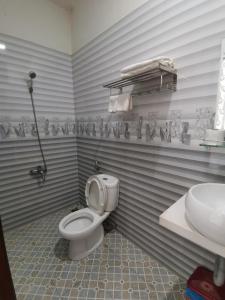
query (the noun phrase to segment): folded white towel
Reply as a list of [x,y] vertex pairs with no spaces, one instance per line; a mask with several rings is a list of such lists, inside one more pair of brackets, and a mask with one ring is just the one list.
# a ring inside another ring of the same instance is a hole
[[110,112],[116,112],[117,108],[117,100],[118,96],[110,96],[108,108],[109,113]]
[[163,65],[168,66],[172,68],[174,68],[174,62],[172,59],[165,57],[157,57],[155,58],[154,58],[147,60],[134,64],[127,66],[121,69],[121,74],[123,78],[139,74],[150,70],[158,66],[159,63]]
[[110,96],[109,102],[108,111],[112,113],[113,112],[124,112],[132,110],[133,106],[132,97],[130,94],[120,94],[118,95]]

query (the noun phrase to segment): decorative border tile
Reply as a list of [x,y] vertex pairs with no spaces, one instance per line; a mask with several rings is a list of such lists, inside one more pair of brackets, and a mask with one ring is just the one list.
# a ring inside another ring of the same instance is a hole
[[77,118],[75,127],[77,136],[87,136],[102,137],[112,139],[121,139],[142,140],[147,143],[150,142],[177,143],[189,145],[192,144],[198,144],[200,140],[204,138],[206,129],[213,128],[215,114],[213,108],[209,107],[205,107],[203,108],[199,108],[192,114],[188,115],[180,110],[173,110],[169,111],[167,116],[163,116],[159,111],[147,113],[145,117],[136,113],[119,113],[103,117],[98,115],[95,119],[87,118]]
[[[9,139],[14,138],[12,139],[19,138],[17,139],[25,138],[36,137],[37,135],[35,124],[33,118],[25,116],[20,117],[18,121],[13,120],[9,117],[5,116],[0,116],[0,140]],[[39,131],[41,136],[48,137],[52,137],[74,135],[76,134],[75,122],[73,119],[69,118],[62,120],[58,118],[54,118],[50,119],[45,117],[39,117],[38,120],[38,125]]]

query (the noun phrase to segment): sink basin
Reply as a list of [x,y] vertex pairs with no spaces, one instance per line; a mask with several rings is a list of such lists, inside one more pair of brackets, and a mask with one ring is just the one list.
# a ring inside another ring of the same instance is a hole
[[202,183],[194,186],[190,188],[186,196],[185,203],[186,210],[185,211],[187,220],[191,223],[196,230],[209,239],[222,245],[225,246],[225,184],[215,183]]

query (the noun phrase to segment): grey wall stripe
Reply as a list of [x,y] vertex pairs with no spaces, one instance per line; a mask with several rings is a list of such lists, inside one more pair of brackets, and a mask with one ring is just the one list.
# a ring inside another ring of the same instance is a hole
[[[95,41],[79,52],[73,58],[76,101],[76,110],[78,114],[83,116],[105,112],[107,108],[107,91],[101,88],[102,83],[118,76],[120,68],[129,63],[134,62],[152,56],[163,55],[167,55],[175,58],[179,76],[178,87],[178,92],[172,95],[172,98],[166,98],[160,99],[165,102],[169,102],[173,105],[179,105],[188,106],[190,101],[196,103],[201,102],[214,107],[220,48],[221,39],[225,36],[225,25],[223,16],[225,9],[224,3],[220,1],[162,1],[161,5],[159,1],[149,1],[146,5],[129,16],[107,32],[103,34]],[[158,99],[147,99],[144,97],[134,102],[141,111],[143,105],[147,105],[153,101],[157,103]],[[155,3],[155,9],[151,8]]]
[[[70,205],[79,200],[77,173],[78,169],[77,164],[76,139],[72,128],[75,120],[74,111],[74,103],[71,56],[28,42],[8,36],[0,34],[0,41],[6,44],[7,50],[0,53],[0,214],[3,219],[4,228],[9,229],[31,221],[51,212]],[[36,71],[37,77],[34,82],[34,98],[42,141],[48,167],[47,181],[44,185],[38,184],[37,180],[30,177],[29,170],[42,162],[36,136],[32,136],[33,117],[31,103],[28,92],[25,79],[30,70]],[[9,129],[9,135],[5,134]]]
[[[209,128],[209,121],[215,109],[221,40],[225,37],[225,1],[189,0],[151,0],[120,21],[72,56],[76,115],[81,127],[96,125],[97,137],[91,137],[93,134],[79,132],[78,143],[78,166],[80,189],[80,195],[84,201],[84,189],[87,178],[94,173],[94,160],[98,159],[102,164],[102,171],[118,176],[121,180],[119,206],[111,216],[116,222],[120,231],[149,253],[153,255],[183,276],[187,277],[197,265],[203,264],[211,268],[214,256],[210,253],[159,226],[159,215],[185,193],[191,185],[201,182],[224,182],[225,172],[225,158],[224,151],[209,152],[198,146],[182,145],[178,137],[176,143],[173,137],[171,144],[148,142],[145,136],[145,130],[143,126],[143,138],[138,143],[133,135],[130,141],[125,139],[122,132],[119,140],[113,139],[113,133],[107,139],[105,129],[102,134],[104,138],[100,138],[100,127],[111,126],[111,131],[115,126],[128,121],[131,131],[136,132],[139,116],[143,117],[144,124],[151,124],[151,116],[157,114],[165,122],[174,111],[179,113],[181,122],[189,122],[192,137],[198,144],[204,133],[205,128]],[[159,55],[164,55],[175,59],[176,66],[178,70],[178,89],[176,93],[165,95],[153,95],[134,98],[134,111],[130,114],[119,114],[109,115],[107,111],[109,91],[102,88],[102,84],[119,76],[119,70],[128,64]],[[202,111],[204,116],[202,126],[198,126]]]
[[10,229],[38,218],[43,215],[56,211],[62,207],[69,206],[79,200],[77,174],[76,142],[74,137],[65,137],[60,138],[54,138],[42,139],[44,152],[46,156],[48,171],[47,179],[45,184],[38,184],[37,180],[31,178],[28,171],[33,167],[41,163],[41,159],[39,150],[36,139],[32,139],[20,141],[2,141],[0,144],[0,163],[1,167],[0,172],[0,210],[5,229]]
[[[160,147],[154,144],[148,145],[139,142],[134,142],[114,141],[105,139],[99,140],[100,139],[78,137],[78,155],[79,169],[80,191],[81,198],[84,200],[84,190],[87,178],[94,173],[94,162],[97,158],[102,164],[101,171],[107,173],[117,176],[120,180],[120,191],[119,206],[116,211],[112,213],[111,217],[117,224],[120,231],[148,252],[156,257],[180,274],[187,277],[195,267],[201,263],[211,268],[214,257],[211,253],[185,240],[161,227],[158,223],[160,214],[171,205],[187,191],[190,186],[197,183],[208,181],[224,182],[225,178],[224,154],[218,151],[211,153],[195,148],[191,148],[187,149],[168,146]],[[168,162],[175,164],[168,168]]]

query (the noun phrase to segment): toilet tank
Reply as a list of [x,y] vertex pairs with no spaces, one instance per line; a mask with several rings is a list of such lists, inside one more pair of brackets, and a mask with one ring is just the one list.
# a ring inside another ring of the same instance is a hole
[[107,192],[107,199],[106,203],[105,210],[109,212],[115,210],[118,204],[119,190],[119,179],[110,175],[105,174],[96,175],[99,177],[99,178],[104,184],[106,188]]

